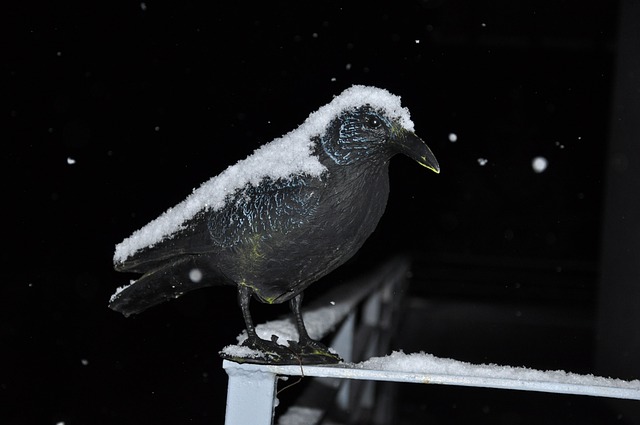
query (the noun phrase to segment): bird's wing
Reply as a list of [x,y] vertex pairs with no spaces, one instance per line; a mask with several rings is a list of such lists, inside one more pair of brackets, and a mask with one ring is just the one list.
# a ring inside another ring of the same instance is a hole
[[110,300],[109,307],[127,316],[140,313],[148,308],[171,299],[177,298],[187,292],[213,285],[229,283],[226,276],[222,275],[206,256],[198,255],[185,255],[168,259],[156,268],[148,271],[141,278],[129,285],[117,291]]
[[265,238],[271,238],[275,236],[283,236],[307,223],[317,210],[319,202],[319,196],[318,185],[322,180],[303,176],[296,176],[289,179],[272,180],[266,177],[257,187],[249,185],[234,195],[222,209],[211,213],[207,221],[212,242],[219,248],[232,248],[245,243],[254,243],[256,237]]
[[145,273],[156,269],[185,256],[196,255],[204,255],[213,256],[219,252],[249,241],[253,242],[256,235],[267,238],[276,234],[282,235],[304,224],[315,213],[318,203],[315,187],[318,180],[300,176],[289,179],[272,180],[266,179],[256,186],[248,185],[243,189],[237,191],[227,199],[225,206],[218,210],[203,210],[184,224],[180,230],[154,245],[141,249],[115,265],[118,271]]
[[208,234],[205,211],[203,210],[182,225],[180,230],[168,236],[161,241],[150,246],[145,247],[133,253],[123,261],[115,264],[116,270],[120,271],[144,273],[158,268],[179,258],[186,256],[210,253],[216,247],[211,245],[211,240]]

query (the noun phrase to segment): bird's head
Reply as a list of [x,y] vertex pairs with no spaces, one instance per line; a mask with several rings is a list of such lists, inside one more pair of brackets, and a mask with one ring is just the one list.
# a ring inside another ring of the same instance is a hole
[[370,162],[374,160],[386,161],[398,153],[403,153],[425,167],[437,173],[441,170],[435,157],[427,145],[411,131],[402,126],[399,120],[389,118],[382,109],[377,109],[367,105],[363,105],[343,112],[330,123],[326,132],[320,139],[322,147],[329,157],[339,165],[346,165]]

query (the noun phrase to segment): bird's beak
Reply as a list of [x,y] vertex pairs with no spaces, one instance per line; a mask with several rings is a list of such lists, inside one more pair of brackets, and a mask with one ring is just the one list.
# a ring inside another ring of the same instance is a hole
[[394,139],[395,144],[400,152],[413,159],[421,165],[439,174],[440,168],[437,160],[427,145],[417,136],[413,132],[403,129],[402,128]]

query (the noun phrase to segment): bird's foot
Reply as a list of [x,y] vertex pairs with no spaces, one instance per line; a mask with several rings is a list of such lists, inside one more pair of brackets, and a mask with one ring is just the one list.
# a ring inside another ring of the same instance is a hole
[[343,361],[337,353],[331,351],[323,344],[307,337],[306,339],[302,339],[298,342],[292,341],[288,341],[290,350],[298,356],[298,363],[310,365],[315,364],[336,364]]
[[222,358],[239,363],[266,364],[293,365],[336,364],[342,361],[338,354],[329,350],[325,345],[317,341],[310,339],[304,339],[299,342],[292,341],[288,341],[289,345],[288,347],[276,343],[278,338],[274,335],[270,341],[265,340],[257,337],[252,338],[250,337],[239,346],[226,347],[220,354]]
[[277,336],[273,335],[271,341],[264,340],[258,337],[249,337],[239,346],[226,347],[220,354],[222,358],[239,363],[268,364],[296,364],[300,362],[291,360],[293,356],[291,352],[288,348],[277,343]]

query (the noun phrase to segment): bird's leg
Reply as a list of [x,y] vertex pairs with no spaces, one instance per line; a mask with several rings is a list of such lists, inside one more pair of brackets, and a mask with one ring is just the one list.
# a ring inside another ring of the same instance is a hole
[[301,345],[309,341],[313,341],[308,334],[301,312],[301,306],[303,297],[303,293],[301,293],[296,296],[290,300],[290,307],[293,314],[296,326],[299,336],[299,342]]
[[290,300],[290,307],[294,316],[295,323],[299,336],[298,344],[289,340],[289,345],[303,357],[303,363],[309,364],[312,363],[337,363],[342,360],[337,354],[331,353],[325,345],[311,338],[307,332],[301,312],[301,307],[303,296],[302,292]]
[[275,342],[275,338],[271,341],[269,341],[262,339],[257,335],[249,309],[249,305],[251,296],[251,289],[243,285],[238,285],[238,301],[240,305],[245,323],[248,338],[242,344],[242,345],[262,352],[265,356],[265,360],[276,363],[281,362],[283,356],[289,354],[285,347],[279,345]]
[[249,307],[251,294],[249,288],[243,285],[238,285],[238,302],[240,306],[245,323],[246,328],[249,339],[259,339],[255,330]]

